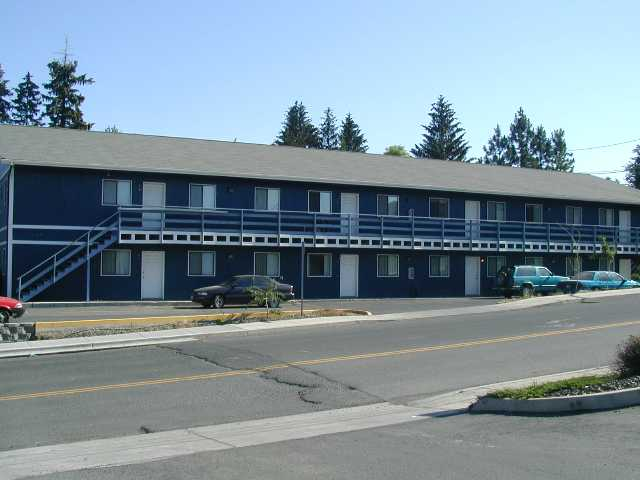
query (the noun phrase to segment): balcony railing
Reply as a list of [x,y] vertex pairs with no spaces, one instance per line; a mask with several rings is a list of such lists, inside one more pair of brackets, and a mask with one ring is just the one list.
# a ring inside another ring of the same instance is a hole
[[574,225],[551,223],[529,223],[525,222],[429,218],[412,216],[384,216],[364,214],[357,215],[316,213],[292,211],[264,211],[240,209],[221,209],[207,210],[180,208],[142,208],[128,207],[120,209],[119,231],[130,234],[138,232],[159,234],[160,242],[165,232],[200,235],[203,239],[206,233],[235,235],[242,239],[247,236],[270,235],[278,237],[303,237],[305,242],[310,238],[355,238],[375,240],[374,245],[395,245],[387,242],[396,239],[410,242],[413,247],[416,241],[427,239],[441,243],[440,247],[446,247],[445,242],[463,242],[471,248],[477,243],[494,243],[497,247],[484,247],[488,249],[500,249],[502,244],[515,245],[506,249],[517,249],[528,250],[525,245],[534,244],[544,247],[557,244],[590,246],[597,249],[603,238],[611,245],[627,247],[624,251],[640,253],[640,228],[621,229],[617,227],[586,225]]

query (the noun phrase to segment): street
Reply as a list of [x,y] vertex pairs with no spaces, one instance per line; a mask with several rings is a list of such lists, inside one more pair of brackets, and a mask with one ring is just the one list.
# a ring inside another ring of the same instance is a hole
[[[266,418],[384,402],[400,404],[465,387],[610,364],[617,344],[640,329],[637,294],[620,297],[559,304],[512,312],[291,329],[273,332],[203,337],[195,342],[140,348],[3,360],[0,372],[0,421],[3,433],[0,439],[0,451]],[[488,472],[508,456],[502,448],[514,453],[500,478],[535,478],[536,469],[524,474],[527,448],[554,450],[564,436],[581,438],[572,451],[573,461],[587,462],[581,471],[594,473],[592,478],[608,478],[596,468],[603,457],[587,455],[595,440],[581,437],[604,435],[623,446],[625,437],[605,428],[609,419],[588,424],[588,418],[627,418],[619,423],[630,436],[636,409],[564,418],[553,424],[551,419],[527,419],[464,415],[377,429],[293,442],[166,460],[146,469],[145,465],[61,475],[56,478],[179,478],[175,471],[186,463],[193,478],[202,478],[203,472],[215,465],[235,471],[223,478],[293,478],[301,477],[410,478],[427,475],[426,465],[433,465],[435,478],[470,478],[479,450],[491,452],[478,464]],[[544,426],[536,438],[523,438],[527,425]],[[626,467],[614,471],[628,479]],[[339,451],[334,462],[325,458]],[[376,452],[369,464],[367,451]],[[349,461],[357,471],[349,475]],[[572,425],[570,430],[562,430],[559,425]],[[458,460],[460,453],[474,454]]]

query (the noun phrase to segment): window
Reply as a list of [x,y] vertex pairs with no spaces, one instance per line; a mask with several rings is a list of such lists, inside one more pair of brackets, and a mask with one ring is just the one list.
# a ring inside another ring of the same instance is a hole
[[506,257],[502,256],[488,256],[487,259],[487,277],[496,277],[497,273],[502,267],[506,266]]
[[487,220],[498,221],[506,221],[506,206],[505,202],[487,201]]
[[280,189],[256,187],[255,192],[255,210],[261,210],[278,211],[280,208]]
[[614,226],[614,210],[609,208],[599,208],[599,226]]
[[268,277],[258,276],[254,276],[253,279],[253,286],[260,289],[266,289],[276,287],[276,286],[273,280]]
[[399,216],[399,196],[395,195],[377,195],[377,211],[378,215],[395,216]]
[[526,216],[526,222],[531,223],[542,223],[543,219],[543,210],[541,204],[525,204]]
[[578,280],[593,280],[594,278],[594,272],[582,272],[574,277]]
[[518,267],[515,276],[527,276],[531,277],[536,276],[536,268],[532,267]]
[[399,277],[399,256],[391,254],[378,254],[377,257],[377,277]]
[[429,256],[429,277],[449,277],[449,257],[440,255]]
[[581,258],[572,256],[566,258],[566,276],[573,276],[577,274],[582,270],[581,266],[582,262],[581,263]]
[[332,277],[332,254],[307,254],[307,277]]
[[131,264],[131,254],[130,250],[104,250],[101,254],[101,276],[130,276]]
[[190,184],[190,192],[189,203],[190,207],[194,208],[215,209],[216,205],[216,186],[212,185]]
[[624,278],[622,276],[615,272],[608,272],[607,277],[608,275],[608,281],[620,283],[624,282]]
[[540,276],[552,276],[552,274],[550,270],[545,267],[538,267],[537,270],[537,275]]
[[256,252],[254,255],[254,275],[259,275],[271,277],[280,277],[280,257],[279,253]]
[[215,252],[207,251],[192,251],[188,253],[188,276],[215,276]]
[[331,213],[332,208],[331,203],[332,194],[328,191],[308,191],[308,212],[327,213]]
[[118,180],[104,179],[102,187],[102,205],[131,205],[131,180]]
[[611,261],[609,262],[607,258],[601,257],[599,257],[599,267],[598,269],[602,271],[612,271],[614,267],[613,263],[615,262]]
[[535,266],[544,266],[544,264],[543,257],[525,257],[525,263],[526,265]]
[[566,206],[566,223],[572,225],[582,225],[582,207]]
[[443,198],[429,198],[429,216],[435,218],[449,218],[449,199]]

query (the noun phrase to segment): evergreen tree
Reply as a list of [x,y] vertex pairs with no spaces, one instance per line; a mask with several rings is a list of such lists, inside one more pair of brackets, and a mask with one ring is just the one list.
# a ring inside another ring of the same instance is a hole
[[534,130],[530,146],[532,157],[532,163],[528,166],[531,168],[543,169],[541,168],[549,169],[551,161],[551,151],[552,147],[550,141],[547,137],[546,131],[542,125],[540,125]]
[[82,112],[80,108],[85,99],[75,87],[94,83],[93,79],[84,74],[76,75],[78,61],[68,61],[66,52],[63,61],[53,60],[48,64],[50,81],[44,84],[47,93],[43,95],[45,102],[45,108],[46,114],[49,118],[49,127],[84,129],[90,129],[92,125],[84,121]]
[[451,104],[445,100],[444,96],[440,95],[435,103],[432,104],[429,115],[431,118],[429,125],[422,125],[425,130],[421,144],[416,144],[411,153],[415,156],[435,159],[459,161],[465,161],[467,152],[470,148],[464,137],[465,131],[456,117]]
[[509,145],[509,141],[507,137],[503,135],[499,125],[496,125],[493,136],[489,140],[487,146],[483,146],[484,156],[480,159],[480,163],[495,165],[507,165],[507,152]]
[[10,122],[11,118],[10,114],[12,107],[10,102],[8,99],[13,95],[11,91],[8,87],[8,80],[3,80],[4,75],[4,71],[0,63],[0,123],[6,123]]
[[509,147],[507,151],[507,164],[517,167],[529,168],[534,166],[535,162],[531,148],[534,132],[530,121],[521,107],[516,113],[513,121],[510,127],[509,138]]
[[348,113],[342,123],[339,136],[340,146],[340,150],[365,153],[368,149],[367,143],[357,124],[353,119],[350,113]]
[[568,172],[573,172],[575,161],[572,153],[568,152],[564,135],[564,129],[558,129],[553,131],[549,140],[550,149],[549,162],[543,167],[552,170]]
[[[115,133],[113,134],[121,133],[119,129],[116,125],[112,125],[114,126],[107,126],[104,131],[106,132],[104,133]],[[235,140],[234,141],[235,143]]]
[[281,131],[274,142],[278,145],[294,146],[308,148],[318,148],[320,145],[320,137],[317,129],[312,123],[303,104],[297,101],[288,110],[285,116]]
[[336,120],[335,116],[330,108],[327,108],[324,112],[319,129],[320,139],[320,149],[337,150],[340,146]]
[[13,122],[18,125],[22,125],[43,126],[42,115],[40,110],[42,102],[41,96],[38,85],[33,81],[30,72],[27,73],[20,84],[15,89],[16,97],[13,101]]
[[640,189],[640,144],[633,149],[634,155],[631,160],[629,164],[625,167],[626,174],[625,179],[629,185],[637,189]]
[[407,152],[404,146],[400,145],[389,145],[384,152],[384,155],[394,156],[405,157],[410,157],[409,152]]

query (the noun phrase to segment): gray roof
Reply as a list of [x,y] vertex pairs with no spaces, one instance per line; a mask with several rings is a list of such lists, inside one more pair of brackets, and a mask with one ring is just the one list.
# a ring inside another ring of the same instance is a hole
[[461,192],[640,205],[640,191],[589,175],[473,164],[436,160],[393,157],[378,155],[230,142],[133,134],[117,134],[60,129],[1,125],[0,130],[0,160],[4,163],[27,165],[219,176],[370,186],[378,186],[456,192]]

